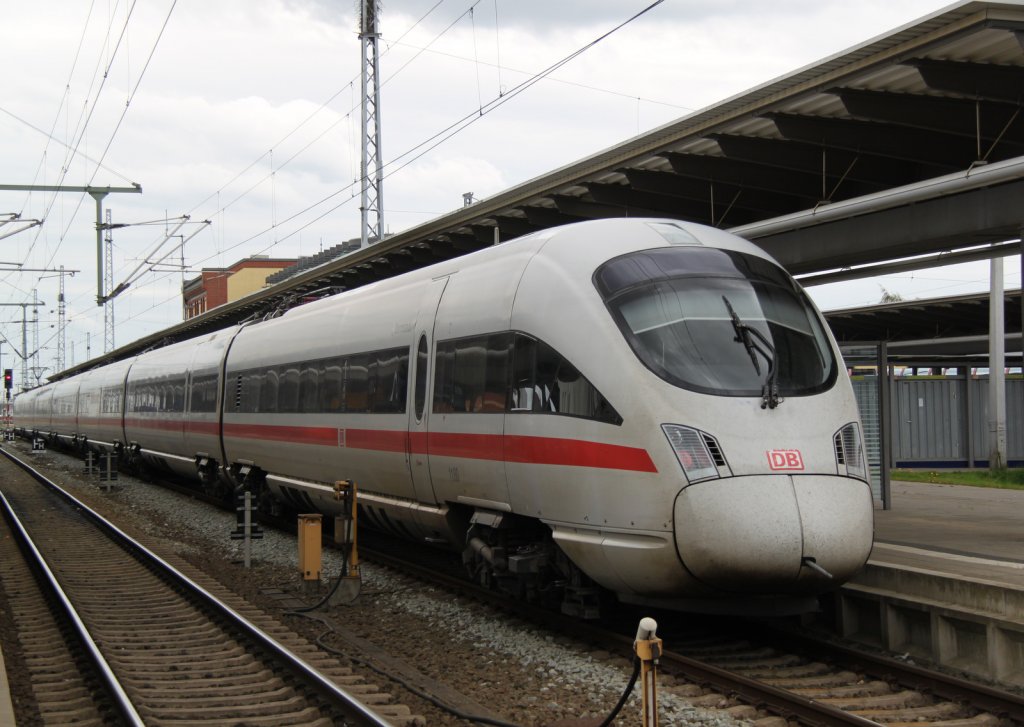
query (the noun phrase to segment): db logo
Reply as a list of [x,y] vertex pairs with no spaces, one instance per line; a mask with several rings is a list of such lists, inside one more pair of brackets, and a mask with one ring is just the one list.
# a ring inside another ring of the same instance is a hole
[[801,454],[799,450],[766,450],[769,466],[771,470],[803,470],[804,466]]

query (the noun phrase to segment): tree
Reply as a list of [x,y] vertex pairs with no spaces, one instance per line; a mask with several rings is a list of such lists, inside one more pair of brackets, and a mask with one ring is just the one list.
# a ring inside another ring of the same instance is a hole
[[891,292],[883,286],[879,284],[882,294],[880,302],[884,304],[889,303],[902,302],[903,300],[902,296],[895,292]]

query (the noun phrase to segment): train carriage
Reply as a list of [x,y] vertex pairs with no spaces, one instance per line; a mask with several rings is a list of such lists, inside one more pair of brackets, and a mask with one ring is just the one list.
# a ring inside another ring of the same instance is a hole
[[[220,474],[239,486],[264,487],[275,499],[299,510],[337,511],[333,482],[351,478],[360,484],[363,523],[406,538],[461,549],[474,576],[517,592],[537,593],[557,583],[570,611],[587,612],[594,583],[628,601],[706,610],[765,603],[798,606],[849,578],[866,560],[872,540],[872,504],[856,404],[828,328],[803,291],[770,257],[750,243],[718,230],[669,220],[601,220],[549,230],[293,309],[277,319],[237,327],[84,374],[79,403],[121,380],[125,444],[163,453],[210,484]],[[109,427],[89,438],[117,437]],[[138,402],[162,402],[144,412]]]

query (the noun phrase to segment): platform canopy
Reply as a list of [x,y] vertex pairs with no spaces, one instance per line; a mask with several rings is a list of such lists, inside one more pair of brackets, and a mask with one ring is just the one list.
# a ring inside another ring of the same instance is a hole
[[[988,292],[921,300],[903,301],[830,311],[825,316],[838,342],[846,345],[887,341],[889,361],[894,364],[927,364],[988,366],[989,344],[988,331],[990,302]],[[1021,290],[1005,291],[1003,300],[1006,331],[1007,366],[1021,366]]]
[[[319,295],[317,291],[348,289],[549,227],[594,218],[652,216],[681,219],[730,229],[764,247],[794,274],[806,274],[1016,239],[1024,219],[1024,2],[963,2],[569,165],[411,229],[110,353],[102,361],[125,357],[166,341],[191,337]],[[68,375],[101,362],[94,359],[64,373]]]

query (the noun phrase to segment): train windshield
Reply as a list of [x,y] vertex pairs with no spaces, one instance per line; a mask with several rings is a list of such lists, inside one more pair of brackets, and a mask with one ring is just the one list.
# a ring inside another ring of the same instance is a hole
[[693,246],[652,249],[615,258],[598,269],[594,281],[634,352],[649,369],[674,385],[701,392],[732,396],[767,396],[768,388],[775,387],[781,396],[809,395],[832,387],[837,375],[837,364],[819,317],[803,292],[786,272],[766,259],[735,251]]

